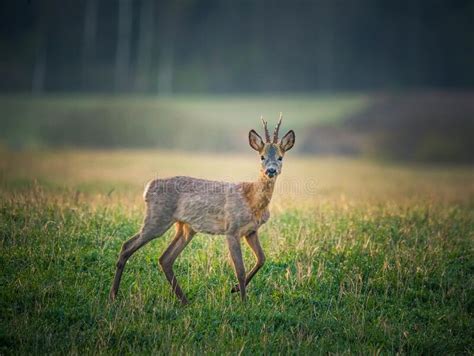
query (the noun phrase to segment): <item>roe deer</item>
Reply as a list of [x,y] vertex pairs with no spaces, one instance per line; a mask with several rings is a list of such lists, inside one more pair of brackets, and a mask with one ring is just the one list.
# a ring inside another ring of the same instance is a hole
[[[265,257],[258,238],[258,230],[269,218],[268,206],[272,196],[276,179],[281,172],[283,155],[295,144],[295,133],[291,129],[279,142],[278,135],[282,117],[281,113],[271,141],[266,122],[262,119],[265,135],[265,142],[253,129],[249,133],[249,145],[258,152],[261,160],[260,174],[257,181],[234,183],[212,181],[182,176],[152,180],[143,193],[146,204],[146,215],[141,231],[123,244],[117,264],[115,276],[109,296],[111,300],[115,299],[126,262],[132,254],[153,239],[163,234],[174,224],[176,232],[173,240],[160,258],[159,262],[174,292],[182,303],[186,304],[187,300],[177,281],[172,268],[176,259],[197,232],[226,235],[231,258],[238,282],[232,289],[232,293],[239,291],[243,302],[246,297],[246,286],[264,263]],[[241,250],[241,237],[244,237],[256,257],[256,264],[246,277]]]

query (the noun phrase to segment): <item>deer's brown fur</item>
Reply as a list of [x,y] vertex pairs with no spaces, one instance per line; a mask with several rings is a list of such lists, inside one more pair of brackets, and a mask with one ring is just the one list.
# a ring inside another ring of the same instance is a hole
[[[292,148],[295,139],[293,131],[289,131],[280,142],[270,142],[268,130],[264,121],[266,142],[252,129],[249,134],[249,143],[261,156],[261,172],[258,180],[254,182],[228,183],[181,176],[152,180],[145,189],[144,198],[147,206],[145,219],[141,231],[124,243],[119,257],[115,276],[110,293],[110,298],[115,299],[126,262],[133,253],[153,239],[163,234],[174,224],[176,229],[174,238],[159,260],[161,266],[173,290],[182,303],[188,302],[176,279],[172,267],[176,259],[197,232],[219,235],[226,235],[230,254],[236,275],[239,283],[231,291],[240,291],[242,301],[246,295],[245,287],[263,264],[265,257],[258,239],[258,230],[270,217],[268,206],[271,200],[277,176],[281,171],[282,159],[286,151]],[[257,260],[256,264],[246,277],[242,256],[240,242],[242,236],[253,251]],[[273,136],[278,138],[278,130],[281,119]]]
[[270,202],[272,197],[275,184],[275,180],[269,180],[262,176],[257,182],[245,182],[241,183],[243,192],[244,198],[256,220],[261,220],[263,216],[268,215],[269,213],[267,208]]

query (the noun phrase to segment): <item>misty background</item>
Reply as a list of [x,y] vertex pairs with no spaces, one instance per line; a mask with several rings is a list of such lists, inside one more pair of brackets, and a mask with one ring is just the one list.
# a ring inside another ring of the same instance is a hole
[[474,146],[474,1],[462,0],[453,1],[307,0],[206,0],[157,1],[149,0],[11,0],[0,3],[0,144],[9,149],[57,147],[87,147],[120,148],[150,147],[212,151],[247,151],[246,132],[251,128],[258,128],[261,113],[272,123],[282,111],[286,119],[283,129],[297,129],[297,151],[307,154],[347,155],[413,161],[473,163]]

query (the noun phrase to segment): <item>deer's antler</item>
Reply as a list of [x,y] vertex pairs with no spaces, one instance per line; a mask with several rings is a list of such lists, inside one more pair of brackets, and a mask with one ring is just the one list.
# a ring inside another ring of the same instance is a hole
[[279,120],[275,128],[273,138],[273,143],[278,143],[278,139],[279,129],[281,124],[282,118],[282,114],[280,111],[280,115]]
[[265,133],[265,138],[267,143],[270,143],[270,136],[267,125],[267,121],[264,120],[262,115],[261,118],[263,125]]

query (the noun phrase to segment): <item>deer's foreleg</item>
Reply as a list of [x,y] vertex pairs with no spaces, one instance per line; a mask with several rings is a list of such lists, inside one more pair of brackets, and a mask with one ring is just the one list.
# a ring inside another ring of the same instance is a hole
[[191,240],[195,232],[191,230],[188,226],[178,222],[176,225],[176,232],[175,237],[163,254],[159,259],[159,262],[165,274],[167,279],[171,285],[173,291],[181,302],[183,304],[187,304],[188,302],[183,292],[178,283],[173,271],[173,265],[176,259],[183,250]]
[[[260,244],[257,231],[245,237],[246,242],[252,250],[255,256],[256,260],[256,264],[252,269],[247,276],[245,281],[245,285],[247,285],[258,271],[263,265],[265,261],[265,256]],[[236,292],[240,290],[239,285],[235,285],[231,291],[232,293]]]
[[240,237],[233,235],[228,235],[227,238],[229,250],[235,273],[237,278],[242,301],[245,301],[246,296],[245,283],[245,269],[241,250]]

